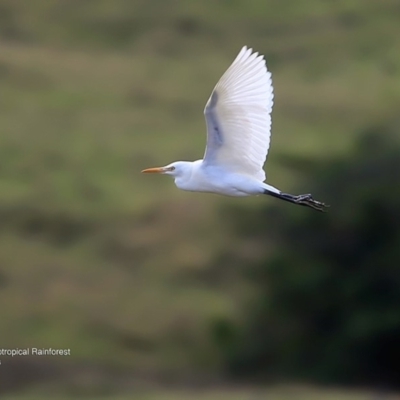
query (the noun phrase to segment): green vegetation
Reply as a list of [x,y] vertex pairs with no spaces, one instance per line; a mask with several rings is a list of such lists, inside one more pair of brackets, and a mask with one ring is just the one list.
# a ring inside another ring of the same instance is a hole
[[[62,377],[77,390],[109,391],[115,384],[116,371],[145,377],[173,377],[173,381],[223,375],[226,360],[212,333],[222,319],[242,324],[245,306],[254,296],[254,284],[243,278],[243,269],[282,249],[273,242],[276,227],[266,219],[267,234],[263,243],[232,229],[223,210],[239,204],[241,217],[274,205],[296,220],[310,212],[268,198],[234,199],[178,191],[168,178],[141,176],[140,169],[176,160],[201,158],[206,138],[202,110],[216,81],[244,44],[266,55],[275,88],[272,147],[267,169],[269,182],[285,190],[309,191],[293,156],[323,169],[325,159],[349,155],[359,133],[396,115],[400,98],[400,59],[397,39],[400,35],[400,8],[397,0],[280,1],[276,0],[177,2],[170,0],[135,1],[7,0],[0,2],[0,233],[0,336],[2,348],[43,347],[71,348],[71,358],[41,360],[44,371],[57,370],[56,383]],[[37,363],[2,358],[0,388],[13,381],[11,388],[47,388],[47,380],[26,378],[19,368],[36,378]],[[82,367],[89,370],[94,378],[78,379]],[[334,197],[320,199],[334,204]],[[306,171],[313,182],[314,170]]]
[[[136,394],[128,396],[123,395],[110,397],[105,396],[100,399],[109,400],[185,400],[189,399],[198,400],[250,400],[257,399],[280,400],[369,400],[373,399],[375,394],[367,391],[341,390],[332,387],[330,390],[315,388],[296,386],[278,386],[268,390],[258,389],[248,389],[244,388],[234,389],[186,390],[182,390],[140,392]],[[4,400],[41,400],[43,397],[5,397]],[[93,400],[99,398],[90,396],[78,397],[74,396],[73,398],[79,400]],[[398,398],[393,395],[385,395],[384,400],[395,400]],[[71,397],[57,397],[57,400],[69,400]]]
[[[397,338],[400,332],[399,296],[400,278],[400,238],[398,202],[400,198],[400,164],[399,159],[400,141],[392,136],[398,132],[398,121],[390,129],[382,127],[366,134],[358,142],[351,156],[341,157],[318,163],[322,167],[306,185],[321,196],[332,199],[332,211],[322,218],[314,213],[292,215],[281,211],[278,206],[246,214],[245,219],[238,205],[230,213],[240,216],[234,219],[238,235],[246,237],[251,233],[253,242],[262,243],[272,238],[275,250],[263,260],[246,266],[246,273],[256,291],[255,300],[248,308],[247,320],[239,330],[225,321],[218,323],[214,335],[225,355],[229,367],[236,375],[260,373],[318,380],[324,382],[398,384],[398,361],[400,350]],[[270,220],[275,228],[274,239],[261,221]]]

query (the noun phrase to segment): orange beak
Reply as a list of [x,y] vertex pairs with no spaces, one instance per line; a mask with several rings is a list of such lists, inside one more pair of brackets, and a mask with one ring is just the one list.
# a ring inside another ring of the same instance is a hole
[[151,168],[145,169],[140,172],[144,173],[162,173],[166,172],[167,169],[162,167],[154,167],[156,168]]

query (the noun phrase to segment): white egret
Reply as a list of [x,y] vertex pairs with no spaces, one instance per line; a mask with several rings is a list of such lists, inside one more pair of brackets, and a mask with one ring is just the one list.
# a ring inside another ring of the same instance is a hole
[[204,111],[207,127],[207,143],[204,158],[193,162],[181,161],[175,162],[163,167],[144,169],[142,173],[160,173],[173,176],[177,187],[183,190],[215,193],[230,196],[246,196],[263,194],[270,195],[289,202],[323,211],[326,205],[313,199],[311,194],[295,195],[284,193],[272,186],[264,183],[266,176],[263,169],[270,143],[271,114],[273,103],[273,90],[271,78],[271,74],[267,69],[263,56],[244,46],[236,58],[221,78],[215,87],[207,103]]

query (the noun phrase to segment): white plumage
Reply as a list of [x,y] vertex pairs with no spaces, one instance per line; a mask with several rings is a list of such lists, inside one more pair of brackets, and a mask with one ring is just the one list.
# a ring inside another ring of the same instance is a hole
[[141,171],[147,173],[162,173],[174,176],[177,187],[183,190],[209,192],[232,196],[244,196],[266,194],[294,203],[311,207],[323,212],[325,204],[315,201],[310,194],[295,196],[285,193],[263,182],[266,177],[263,168],[270,145],[271,115],[273,103],[273,90],[270,71],[268,71],[263,57],[245,46],[241,50],[233,62],[216,85],[207,103],[204,111],[207,127],[207,143],[204,159],[193,162],[174,162],[165,167],[151,168]]
[[206,164],[211,165],[220,163],[234,172],[245,173],[261,181],[265,181],[265,173],[263,169],[270,143],[271,115],[273,100],[273,89],[271,79],[271,73],[267,71],[265,59],[244,46],[234,61],[218,82],[205,108],[208,136],[206,152],[204,158]]

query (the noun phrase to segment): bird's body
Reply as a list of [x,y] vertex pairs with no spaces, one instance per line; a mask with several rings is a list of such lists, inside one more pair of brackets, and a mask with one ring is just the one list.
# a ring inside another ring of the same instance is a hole
[[267,155],[270,142],[271,114],[273,102],[273,89],[271,79],[271,73],[267,70],[264,58],[244,46],[234,61],[216,85],[206,105],[204,112],[207,125],[207,145],[204,158],[193,162],[179,161],[160,168],[152,168],[141,171],[147,173],[162,173],[174,176],[176,186],[180,189],[190,191],[207,192],[236,197],[266,194],[294,203],[311,207],[321,211],[327,206],[322,203],[313,200],[311,194],[295,196],[283,193],[274,187],[264,183],[265,175],[263,168]]
[[258,180],[251,176],[225,170],[223,166],[207,166],[203,159],[192,162],[180,162],[174,163],[175,169],[175,184],[179,189],[188,191],[214,193],[227,196],[239,197],[253,195],[263,194],[266,189],[278,192],[280,191]]

